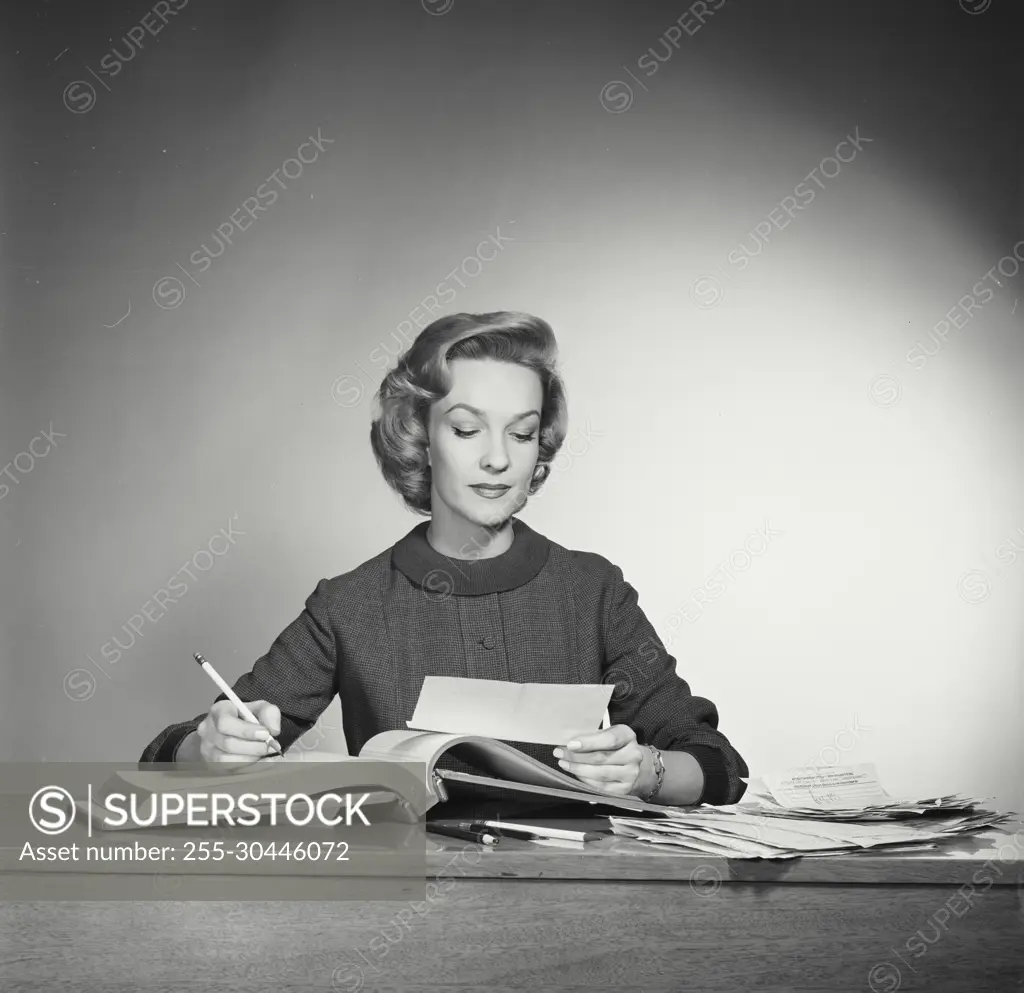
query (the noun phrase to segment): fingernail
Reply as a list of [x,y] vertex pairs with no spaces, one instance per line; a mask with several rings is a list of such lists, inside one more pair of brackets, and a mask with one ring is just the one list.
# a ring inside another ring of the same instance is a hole
[[562,748],[557,748],[552,752],[556,758],[561,758],[564,754]]
[[581,743],[576,740],[568,742],[566,747],[570,749],[574,749],[579,748]]
[[265,741],[270,740],[271,736],[269,731],[266,729],[260,729],[255,732],[258,739]]

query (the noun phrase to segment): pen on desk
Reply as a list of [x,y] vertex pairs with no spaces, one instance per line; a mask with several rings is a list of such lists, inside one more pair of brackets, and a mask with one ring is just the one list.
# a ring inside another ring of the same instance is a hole
[[529,839],[536,838],[568,840],[581,842],[599,840],[604,836],[600,832],[577,831],[493,820],[471,822],[470,828],[477,830],[491,830],[500,837],[504,835]]
[[[236,707],[244,720],[258,726],[262,726],[260,721],[255,717],[251,711],[226,682],[200,653],[194,653],[193,658]],[[270,741],[276,746],[279,754],[284,754],[280,744],[275,738],[271,737]]]
[[458,839],[471,841],[491,846],[498,844],[500,838],[495,834],[485,829],[475,830],[470,828],[465,824],[456,825],[438,824],[428,822],[426,826],[428,832],[439,834]]

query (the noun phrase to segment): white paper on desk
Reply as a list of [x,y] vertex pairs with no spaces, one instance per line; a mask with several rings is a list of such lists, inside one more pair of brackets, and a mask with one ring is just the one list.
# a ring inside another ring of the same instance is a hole
[[565,745],[574,735],[591,733],[598,730],[614,689],[614,684],[575,684],[523,683],[456,677],[426,676],[412,719],[406,722],[411,729],[458,734],[473,734],[502,740],[557,745]]
[[801,853],[795,850],[765,844],[747,839],[725,834],[712,828],[706,829],[689,828],[682,830],[666,830],[660,822],[643,821],[628,819],[631,823],[623,824],[624,819],[615,817],[613,821],[616,833],[624,833],[657,845],[679,847],[727,857],[755,858],[796,857]]
[[741,848],[743,841],[789,851],[809,851],[849,843],[849,839],[833,826],[826,823],[815,823],[812,828],[806,821],[798,827],[778,819],[774,820],[748,818],[744,815],[724,815],[708,817],[673,817],[671,822],[674,829],[686,834],[699,831],[722,837],[724,842]]
[[852,810],[893,804],[899,802],[884,791],[879,783],[874,765],[866,763],[857,765],[822,768],[804,768],[777,775],[763,775],[763,781],[776,801],[783,807],[826,810]]

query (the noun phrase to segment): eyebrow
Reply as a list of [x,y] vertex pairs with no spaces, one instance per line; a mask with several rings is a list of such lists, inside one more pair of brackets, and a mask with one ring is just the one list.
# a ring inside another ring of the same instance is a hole
[[[486,419],[485,413],[481,410],[465,403],[456,403],[445,412],[446,415],[455,409],[462,408],[478,416],[482,419]],[[510,419],[509,424],[527,417],[533,415],[540,417],[540,413],[536,410],[530,410],[514,416]]]

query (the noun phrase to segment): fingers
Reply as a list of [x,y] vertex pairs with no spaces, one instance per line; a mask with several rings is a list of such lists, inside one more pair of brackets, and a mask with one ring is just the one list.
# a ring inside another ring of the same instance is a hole
[[556,748],[553,753],[557,759],[567,759],[572,762],[579,761],[595,765],[623,765],[641,760],[643,755],[642,746],[637,742],[635,733],[628,725],[613,725],[612,727],[586,735],[580,735],[564,748]]
[[627,746],[625,747],[611,751],[597,751],[580,753],[575,751],[566,751],[561,748],[556,748],[553,753],[556,758],[572,761],[584,761],[589,764],[600,765],[623,765],[635,761],[634,752]]
[[624,765],[598,765],[583,763],[567,762],[563,759],[559,761],[559,765],[567,772],[600,788],[611,783],[621,783],[629,787],[636,781],[640,773],[641,765],[638,760]]
[[277,748],[271,741],[271,732],[261,725],[255,725],[238,717],[235,707],[228,701],[221,701],[214,705],[197,730],[204,746],[204,750],[212,760],[223,760],[214,754],[219,752],[229,756],[254,759],[276,752]]
[[271,744],[269,738],[265,740],[249,740],[223,733],[215,729],[210,729],[204,739],[211,747],[238,757],[248,757],[257,758],[277,752],[276,747]]
[[609,782],[594,780],[580,775],[579,779],[586,785],[596,790],[600,790],[606,793],[621,796],[631,796],[631,785],[624,782]]
[[609,728],[583,735],[578,735],[565,746],[568,750],[574,753],[600,751],[611,751],[622,747],[637,740],[634,731],[628,725],[614,725]]
[[606,781],[594,780],[587,777],[578,777],[581,782],[593,789],[614,795],[625,796],[630,795],[630,788],[628,784],[622,781],[616,781],[610,782]]
[[221,712],[213,722],[215,730],[226,737],[231,737],[247,741],[253,741],[264,742],[269,740],[272,736],[270,731],[262,725],[255,725],[236,716],[232,713]]
[[217,718],[215,722],[221,731],[227,730],[222,722],[228,719],[230,728],[235,728],[237,723],[246,729],[245,733],[238,733],[235,729],[228,732],[239,737],[252,737],[263,741],[268,735],[275,737],[280,733],[281,715],[277,706],[262,700],[246,704],[253,716],[257,718],[260,724],[254,724],[242,716],[237,708],[227,699],[215,704],[211,709],[211,715],[216,714]]
[[639,776],[640,766],[594,766],[580,763],[576,764],[570,763],[567,771],[589,787],[610,794],[624,796],[631,795],[633,786]]
[[233,752],[228,752],[208,743],[204,743],[200,753],[203,760],[209,763],[217,763],[229,766],[246,767],[261,759],[262,755],[247,756]]
[[[643,747],[636,742],[635,733],[627,726],[619,725],[576,740],[585,748],[571,750],[555,749],[558,765],[565,771],[594,788],[614,793],[628,794],[639,777],[645,756]],[[618,747],[610,750],[606,747],[587,750],[587,746],[593,743],[607,745],[610,736],[624,742]]]
[[281,726],[281,714],[278,706],[263,700],[248,704],[250,710],[263,726],[267,728],[274,737],[280,734]]

